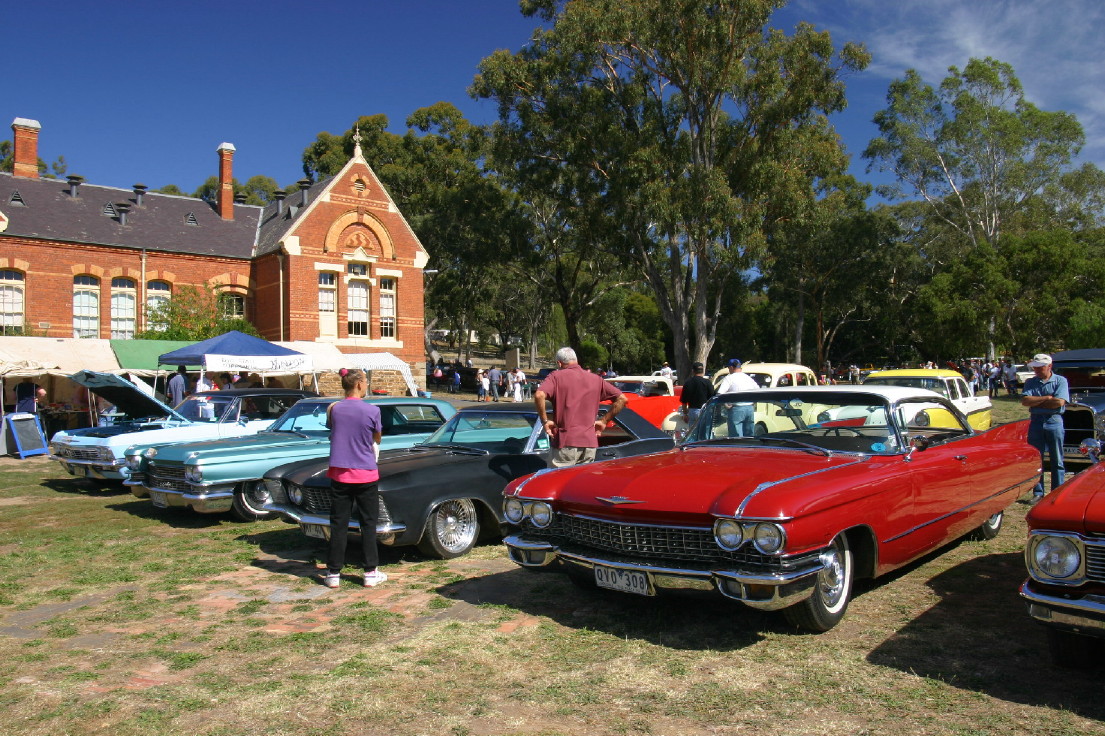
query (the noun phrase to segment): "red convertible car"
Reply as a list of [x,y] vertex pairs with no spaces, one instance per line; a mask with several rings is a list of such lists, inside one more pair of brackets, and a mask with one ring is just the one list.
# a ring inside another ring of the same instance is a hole
[[[581,583],[644,596],[706,590],[763,610],[782,610],[794,625],[810,631],[826,631],[838,623],[846,612],[855,578],[880,576],[971,531],[990,539],[1000,530],[1005,508],[1033,485],[1039,472],[1039,454],[1025,442],[1025,421],[976,432],[949,400],[922,388],[846,386],[774,389],[720,395],[708,402],[685,442],[672,451],[538,473],[513,481],[504,491],[504,516],[514,528],[504,541],[514,562],[533,571],[565,572]],[[764,433],[738,437],[739,417],[751,408]]]
[[1097,463],[1043,498],[1028,515],[1029,535],[1025,551],[1025,559],[1029,577],[1021,587],[1020,594],[1027,602],[1029,614],[1047,627],[1052,658],[1056,665],[1079,666],[1091,664],[1094,648],[1087,637],[1105,638],[1105,464],[1097,462],[1102,444],[1094,438],[1082,442],[1083,450]]

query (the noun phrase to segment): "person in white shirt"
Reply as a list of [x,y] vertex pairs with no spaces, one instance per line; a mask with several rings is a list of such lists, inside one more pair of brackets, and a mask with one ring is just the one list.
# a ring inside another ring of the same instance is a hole
[[[730,437],[754,436],[754,404],[750,402],[735,402],[729,404],[728,425],[728,432]],[[724,377],[717,389],[717,395],[758,389],[759,385],[749,376],[742,371],[741,361],[737,359],[731,359],[728,364],[730,374]]]
[[672,378],[673,371],[668,362],[664,362],[659,372],[662,377]]
[[526,377],[523,371],[519,368],[515,367],[510,375],[512,384],[513,398],[513,402],[523,402],[523,388],[526,381]]

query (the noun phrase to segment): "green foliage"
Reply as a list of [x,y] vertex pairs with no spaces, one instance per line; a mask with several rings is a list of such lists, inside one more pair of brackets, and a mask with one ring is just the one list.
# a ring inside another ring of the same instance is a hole
[[189,196],[174,184],[167,184],[153,191],[163,194],[181,196]]
[[164,325],[163,329],[149,329],[135,335],[137,339],[190,340],[201,340],[216,336],[232,330],[237,330],[250,335],[260,336],[255,327],[245,319],[224,317],[220,304],[220,293],[214,288],[186,285],[176,287],[170,300],[152,309],[147,318],[147,325]]
[[580,365],[589,370],[593,370],[607,366],[609,361],[609,354],[607,350],[596,342],[585,338],[576,350]]
[[692,356],[703,360],[712,346],[724,293],[737,284],[776,222],[797,216],[814,200],[814,180],[843,171],[847,160],[824,116],[844,107],[843,71],[864,68],[868,58],[862,48],[848,44],[837,54],[828,35],[801,24],[791,36],[766,27],[772,12],[783,3],[775,0],[724,0],[707,4],[658,0],[548,0],[523,3],[523,12],[552,21],[552,29],[535,31],[534,40],[516,55],[500,50],[482,62],[471,92],[498,102],[500,113],[491,160],[527,202],[539,233],[536,249],[567,318],[570,339],[576,323],[623,274],[626,281],[645,279],[673,336],[678,370],[687,373]]

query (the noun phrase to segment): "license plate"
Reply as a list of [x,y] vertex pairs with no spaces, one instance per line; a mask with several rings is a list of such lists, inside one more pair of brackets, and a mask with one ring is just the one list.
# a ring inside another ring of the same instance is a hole
[[150,499],[154,506],[161,508],[167,508],[169,504],[167,494],[157,491],[150,490]]
[[328,539],[328,527],[317,524],[302,524],[301,528],[306,536],[321,539]]
[[596,565],[594,569],[596,585],[600,587],[634,594],[650,596],[654,594],[649,584],[647,576],[641,572],[623,570]]
[[80,465],[72,465],[67,467],[71,474],[75,476],[80,476],[84,477],[88,476],[89,472],[88,468],[84,466]]

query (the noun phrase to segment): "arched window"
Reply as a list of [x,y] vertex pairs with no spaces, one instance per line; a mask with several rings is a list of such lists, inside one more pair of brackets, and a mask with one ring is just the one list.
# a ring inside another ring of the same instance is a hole
[[369,335],[368,327],[370,317],[369,300],[370,284],[367,279],[349,279],[347,286],[347,320],[348,336],[353,337],[365,337]]
[[99,313],[100,283],[97,277],[85,274],[74,277],[73,310],[73,332],[75,338],[99,338]]
[[24,334],[25,320],[25,305],[24,274],[18,271],[10,270],[0,270],[0,334],[9,335],[19,335]]
[[137,298],[135,281],[130,278],[112,278],[111,287],[111,339],[133,339],[135,334],[137,310],[136,311]]
[[171,286],[168,282],[157,280],[147,282],[146,297],[146,329],[153,330],[164,330],[168,328],[167,316],[166,312],[171,298]]

